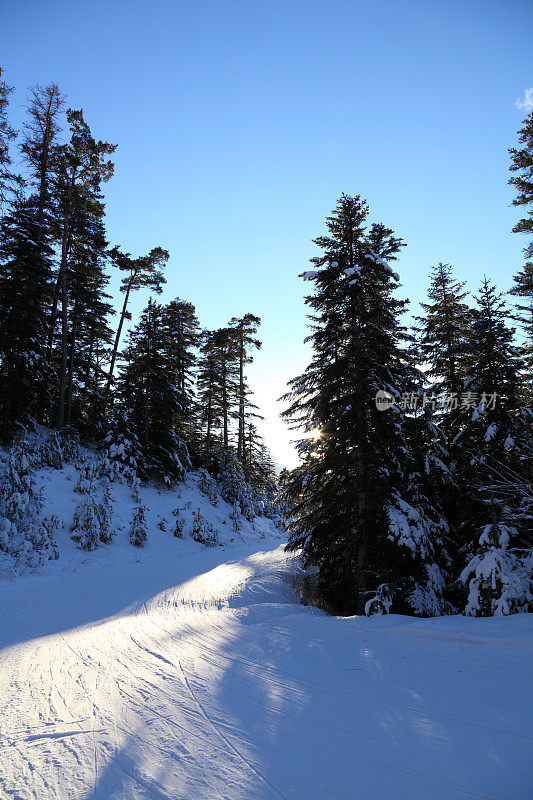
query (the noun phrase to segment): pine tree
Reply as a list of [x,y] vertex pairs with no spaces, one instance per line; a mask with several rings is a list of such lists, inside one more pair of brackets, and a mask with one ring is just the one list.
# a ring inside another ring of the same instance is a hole
[[43,386],[51,380],[50,366],[46,359],[44,349],[49,301],[50,300],[53,253],[48,236],[39,222],[35,197],[27,200],[17,200],[2,220],[0,228],[0,369],[1,383],[0,387],[1,419],[0,435],[6,438],[14,431],[17,422],[23,422],[37,415],[43,400]]
[[76,541],[81,549],[91,551],[97,549],[100,539],[100,520],[97,505],[92,493],[86,493],[76,508],[74,516],[74,524],[71,538]]
[[130,412],[124,407],[117,405],[113,409],[108,432],[103,443],[103,455],[100,466],[100,475],[111,481],[122,480],[132,485],[137,475],[138,465],[140,454],[140,446],[138,438],[133,429]]
[[245,461],[245,442],[247,398],[249,394],[245,380],[245,366],[253,361],[250,349],[260,349],[262,343],[254,337],[261,322],[259,318],[251,314],[247,314],[240,318],[233,318],[230,322],[230,327],[234,329],[236,344],[238,350],[239,382],[238,397],[239,401],[238,410],[238,429],[237,456],[243,465]]
[[135,508],[130,530],[129,537],[131,545],[138,547],[144,547],[147,541],[146,518],[145,519],[146,509],[141,503]]
[[313,358],[305,373],[292,381],[285,416],[308,433],[299,445],[303,464],[294,473],[289,493],[295,503],[289,549],[301,549],[305,565],[317,565],[319,590],[324,601],[339,610],[363,613],[369,594],[385,583],[397,609],[409,607],[421,614],[441,612],[442,582],[436,560],[446,523],[425,495],[404,435],[404,414],[397,401],[386,413],[377,409],[374,399],[377,391],[388,392],[398,401],[414,380],[401,345],[404,334],[399,319],[405,304],[393,296],[399,280],[387,262],[395,259],[403,244],[384,225],[374,225],[367,231],[368,206],[360,197],[342,196],[332,216],[327,219],[328,235],[314,240],[324,253],[312,260],[315,268],[303,277],[315,283],[315,292],[305,300],[313,308],[312,325]]
[[439,390],[458,395],[462,390],[466,366],[465,361],[465,343],[470,321],[470,313],[468,305],[464,301],[468,294],[464,290],[465,283],[458,282],[453,278],[451,265],[440,263],[432,269],[428,295],[431,302],[421,304],[425,316],[416,317],[418,325],[420,358],[430,366],[427,375],[434,380],[428,391]]
[[50,186],[56,161],[56,143],[61,130],[60,117],[65,100],[57,85],[52,83],[44,87],[36,85],[31,88],[27,109],[29,119],[25,124],[25,133],[20,149],[31,172],[31,178],[37,197],[37,208],[38,222],[42,225],[45,221],[45,215],[51,203],[51,193]]
[[[531,483],[532,474],[532,453],[533,431],[531,413],[521,407],[519,394],[522,360],[514,343],[514,329],[509,327],[506,305],[491,283],[485,277],[478,295],[467,346],[468,365],[467,378],[469,392],[455,413],[455,427],[457,431],[452,450],[456,464],[456,478],[462,497],[460,520],[461,540],[465,548],[475,549],[480,522],[485,524],[495,495],[495,486],[509,469]],[[514,495],[507,485],[505,501],[508,514],[521,507],[521,493],[517,490]],[[513,524],[519,536],[526,536],[530,528],[530,521],[515,514]]]
[[215,331],[204,331],[202,335],[197,375],[197,391],[199,410],[199,424],[205,432],[204,436],[205,448],[205,463],[209,468],[215,429],[219,426],[220,420],[218,399],[218,367],[214,347]]
[[0,210],[2,210],[7,201],[13,194],[16,190],[21,188],[23,184],[22,178],[14,173],[12,169],[12,161],[9,150],[11,142],[16,138],[16,133],[9,123],[7,115],[7,111],[9,103],[9,97],[13,90],[2,78],[3,71],[0,67]]
[[513,549],[512,542],[516,541],[517,531],[500,519],[482,527],[477,551],[461,574],[460,579],[469,591],[465,614],[474,616],[506,615],[533,610],[533,560],[530,555],[524,560],[521,552]]
[[513,232],[529,235],[531,239],[524,249],[525,264],[515,277],[511,294],[521,299],[518,304],[518,321],[522,323],[526,335],[525,358],[526,372],[525,389],[526,401],[531,405],[533,398],[533,111],[525,120],[522,128],[519,132],[519,142],[524,146],[520,149],[513,148],[509,150],[511,157],[511,163],[510,170],[515,173],[508,182],[517,188],[517,195],[513,202],[514,206],[524,206],[528,209],[525,216],[513,227]]
[[124,299],[112,351],[110,364],[104,396],[108,396],[113,378],[114,369],[124,321],[129,318],[128,305],[131,293],[142,288],[147,288],[156,293],[161,293],[165,281],[163,270],[169,258],[169,252],[158,246],[154,248],[145,256],[134,259],[128,254],[122,253],[118,247],[113,248],[110,254],[114,264],[120,271],[125,273],[120,286],[120,290],[124,295]]
[[74,424],[88,435],[94,437],[101,435],[104,424],[103,389],[106,376],[103,366],[112,341],[112,333],[107,318],[114,313],[106,290],[109,280],[106,270],[107,259],[105,231],[99,210],[95,215],[86,208],[83,213],[77,214],[68,264],[70,277],[69,310],[70,325],[68,339],[67,383],[65,421],[66,426]]
[[[68,359],[69,319],[69,295],[70,283],[69,260],[75,235],[80,229],[79,220],[87,214],[102,218],[104,211],[100,190],[101,184],[112,178],[114,167],[108,157],[117,147],[102,141],[95,141],[81,111],[70,110],[66,113],[72,136],[69,143],[57,147],[57,172],[54,188],[60,226],[59,230],[61,251],[57,285],[60,289],[61,307],[61,354],[59,364],[59,393],[57,407],[57,424],[60,429],[65,423],[65,417]],[[53,300],[50,317],[48,351],[51,351],[57,311],[58,295]]]
[[181,437],[190,444],[194,438],[196,404],[195,400],[194,385],[195,376],[194,371],[197,362],[196,349],[199,343],[199,325],[194,306],[190,303],[177,298],[163,308],[162,318],[163,336],[163,350],[171,377],[176,389],[178,406],[175,423]]
[[[511,162],[510,170],[514,173],[518,173],[510,178],[509,183],[517,188],[517,196],[513,201],[513,205],[529,207],[526,215],[514,227],[512,232],[525,233],[533,236],[533,111],[525,118],[523,126],[519,132],[519,142],[524,146],[520,149],[513,148],[509,150],[511,157]],[[526,258],[533,257],[533,240],[526,248],[525,252]]]
[[140,473],[145,477],[153,475],[168,481],[181,477],[190,464],[187,448],[180,436],[176,425],[180,409],[177,389],[172,380],[172,375],[167,359],[167,344],[163,322],[163,309],[150,299],[138,324],[130,333],[127,347],[123,355],[125,363],[119,378],[118,392],[124,408],[129,410],[131,425],[141,445]]
[[[42,498],[36,490],[33,465],[29,445],[23,438],[13,443],[2,466],[0,474],[0,549],[17,559],[22,567],[36,565],[43,558],[55,557],[49,550],[47,538],[39,533],[38,520],[42,507]],[[44,548],[44,553],[38,552]]]
[[198,399],[201,425],[205,427],[205,456],[208,467],[211,456],[213,443],[221,452],[223,462],[230,448],[230,421],[236,417],[235,409],[238,405],[238,386],[239,352],[233,328],[223,328],[215,331],[205,331],[202,338],[197,378]]

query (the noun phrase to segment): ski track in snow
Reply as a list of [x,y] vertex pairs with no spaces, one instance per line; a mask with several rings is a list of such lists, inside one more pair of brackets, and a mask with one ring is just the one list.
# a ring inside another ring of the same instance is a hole
[[[0,728],[0,796],[12,800],[300,800],[470,800],[531,800],[533,781],[530,759],[533,744],[531,660],[533,639],[533,615],[483,620],[454,617],[420,620],[400,616],[340,619],[300,604],[288,580],[297,566],[275,538],[169,557],[167,552],[140,565],[134,561],[83,562],[75,571],[1,584],[0,595],[4,612],[0,628]],[[61,625],[65,604],[71,602],[68,618],[81,621],[67,629]]]

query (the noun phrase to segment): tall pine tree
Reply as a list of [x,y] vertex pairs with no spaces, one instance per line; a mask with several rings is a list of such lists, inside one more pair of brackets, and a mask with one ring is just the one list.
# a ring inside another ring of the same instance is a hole
[[[313,358],[305,373],[292,381],[286,398],[292,402],[284,415],[309,432],[299,445],[303,463],[295,472],[290,492],[296,503],[289,549],[301,549],[305,565],[316,565],[319,590],[325,602],[349,614],[389,605],[392,596],[395,609],[410,608],[421,614],[441,613],[442,577],[436,561],[447,525],[424,492],[414,459],[408,451],[404,430],[404,414],[399,404],[402,392],[412,386],[413,374],[401,345],[405,335],[399,319],[406,303],[394,298],[399,279],[387,262],[395,259],[403,243],[384,225],[374,225],[367,230],[368,205],[359,197],[342,196],[327,223],[328,234],[315,240],[323,253],[312,261],[315,268],[303,277],[314,282],[315,292],[305,300],[311,307]],[[377,410],[376,392],[385,392],[396,401],[387,411]]]

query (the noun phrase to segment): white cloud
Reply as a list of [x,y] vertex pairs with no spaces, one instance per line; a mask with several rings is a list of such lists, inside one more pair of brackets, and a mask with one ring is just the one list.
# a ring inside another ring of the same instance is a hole
[[524,99],[522,101],[519,97],[515,102],[516,108],[529,112],[529,111],[533,110],[533,87],[525,89],[524,95]]

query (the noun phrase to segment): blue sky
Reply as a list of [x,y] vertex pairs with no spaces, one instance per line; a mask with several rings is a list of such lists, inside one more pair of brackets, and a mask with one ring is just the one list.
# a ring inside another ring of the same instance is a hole
[[[304,369],[306,363],[304,285],[298,277],[315,251],[311,243],[341,192],[364,195],[370,203],[372,218],[393,228],[407,243],[399,264],[404,294],[415,304],[424,297],[429,266],[440,260],[452,263],[474,289],[485,272],[507,290],[521,261],[522,240],[510,231],[519,214],[510,204],[514,193],[507,185],[510,148],[526,112],[514,104],[533,83],[533,4],[528,0],[357,0],[244,2],[95,0],[84,2],[3,0],[0,10],[0,56],[7,82],[15,86],[11,121],[20,122],[28,85],[57,81],[74,109],[82,107],[95,136],[117,144],[115,176],[106,188],[109,238],[136,256],[161,243],[172,253],[164,299],[181,296],[194,302],[203,326],[216,327],[248,311],[261,317],[263,346],[250,375],[267,420],[265,428],[278,461],[294,464],[288,433],[277,419],[275,398],[283,392],[286,380]],[[141,295],[131,308],[135,316],[147,298]]]

